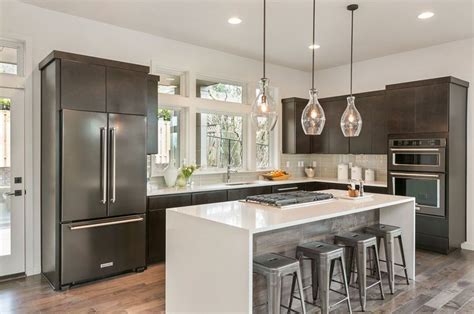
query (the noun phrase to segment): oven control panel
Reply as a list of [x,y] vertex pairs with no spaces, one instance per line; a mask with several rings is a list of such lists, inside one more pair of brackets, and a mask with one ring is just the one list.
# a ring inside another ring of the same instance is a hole
[[438,138],[434,139],[394,139],[390,140],[390,147],[445,147],[446,145],[446,139],[444,138]]

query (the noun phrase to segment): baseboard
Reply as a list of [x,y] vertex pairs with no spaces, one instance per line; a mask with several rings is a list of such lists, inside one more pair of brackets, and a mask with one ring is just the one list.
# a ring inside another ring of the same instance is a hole
[[461,248],[466,250],[470,250],[474,251],[474,243],[470,242],[465,242],[461,244]]

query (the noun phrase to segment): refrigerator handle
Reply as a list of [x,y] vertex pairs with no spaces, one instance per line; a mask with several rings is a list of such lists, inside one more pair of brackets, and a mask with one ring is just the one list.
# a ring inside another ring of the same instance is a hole
[[101,145],[102,145],[101,149],[102,159],[101,175],[102,185],[101,183],[102,190],[101,192],[102,196],[101,203],[104,204],[107,202],[107,140],[106,127],[102,127],[101,129],[100,127],[101,137]]
[[110,201],[115,204],[116,198],[116,129],[112,127],[110,130],[111,142],[111,164],[112,162],[111,169],[111,178],[112,190],[111,192],[112,196]]

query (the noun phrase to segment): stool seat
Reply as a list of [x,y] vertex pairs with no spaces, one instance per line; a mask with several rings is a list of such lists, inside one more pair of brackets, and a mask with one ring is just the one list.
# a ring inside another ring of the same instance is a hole
[[377,240],[375,236],[371,234],[359,232],[349,232],[341,234],[335,236],[336,239],[342,241],[346,245],[357,245],[357,243],[364,242],[372,241]]
[[320,255],[326,254],[331,254],[338,253],[343,251],[343,248],[339,246],[323,242],[315,241],[311,242],[310,242],[298,245],[297,250],[303,252],[305,256]]
[[297,260],[293,258],[274,253],[269,253],[267,254],[256,256],[253,260],[254,263],[262,266],[269,269],[280,270],[278,269],[284,268],[293,264],[298,263],[298,260]]
[[396,226],[389,225],[383,224],[375,224],[365,228],[366,232],[379,237],[382,237],[388,234],[391,234],[395,236],[399,234],[401,234],[401,228]]

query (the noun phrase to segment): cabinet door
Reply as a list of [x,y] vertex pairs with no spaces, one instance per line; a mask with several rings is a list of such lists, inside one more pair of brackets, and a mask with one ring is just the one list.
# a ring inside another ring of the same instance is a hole
[[193,193],[192,196],[192,205],[208,204],[213,203],[223,202],[227,201],[227,191],[225,190],[221,190],[219,191],[215,191],[203,192]]
[[146,105],[147,103],[147,73],[109,67],[107,69],[107,112],[146,115],[147,111]]
[[388,119],[390,112],[389,105],[385,101],[385,96],[378,96],[374,100],[373,108],[372,113],[372,125],[371,129],[372,135],[372,146],[371,150],[372,154],[387,154],[388,148]]
[[415,88],[405,88],[401,89],[386,90],[386,103],[389,108],[388,123],[388,134],[405,133],[411,133],[415,131],[415,114],[416,92]]
[[61,221],[73,221],[97,218],[106,216],[106,206],[107,198],[104,194],[106,174],[106,165],[103,159],[106,155],[106,142],[107,114],[103,113],[69,110],[62,110],[62,150],[61,175],[62,187],[60,191],[61,195]]
[[347,101],[345,99],[338,100],[325,103],[323,107],[326,113],[326,119],[325,128],[327,128],[329,139],[329,147],[328,152],[331,154],[344,154],[349,153],[349,138],[344,136],[341,130],[340,123],[341,117],[347,105]]
[[311,153],[311,144],[312,136],[306,135],[303,130],[301,122],[301,116],[304,109],[307,103],[303,101],[297,101],[295,105],[295,114],[294,118],[295,132],[296,154],[307,154]]
[[273,192],[272,191],[271,187],[267,186],[265,187],[258,187],[239,189],[232,189],[228,190],[228,201],[240,200],[244,199],[248,196],[265,194],[269,194]]
[[278,185],[272,186],[272,193],[279,193],[296,191],[305,189],[305,184],[303,183],[299,184],[290,184]]
[[65,60],[61,60],[61,84],[60,88],[61,92],[61,108],[65,109],[69,109],[104,112],[106,111],[106,71],[104,66],[83,63]]
[[148,209],[164,209],[169,208],[189,206],[192,204],[191,199],[191,193],[184,193],[182,194],[162,195],[158,196],[154,196],[148,197]]
[[349,138],[350,144],[350,154],[370,154],[372,151],[373,120],[374,102],[374,97],[368,97],[356,97],[355,101],[356,107],[361,115],[363,124],[361,132],[359,136]]
[[109,114],[109,145],[110,149],[109,158],[109,202],[108,215],[111,216],[138,213],[144,213],[146,210],[146,143],[145,135],[146,131],[146,120],[145,116],[141,116],[120,114]]
[[388,194],[388,188],[386,187],[367,186],[366,186],[365,185],[364,190],[365,192],[374,193],[384,194]]
[[437,84],[435,85],[421,86],[416,88],[416,103],[415,132],[448,132],[448,126],[449,112],[448,108],[449,100],[449,84]]
[[312,136],[305,135],[301,123],[301,115],[307,103],[304,99],[298,99],[292,98],[290,99],[285,99],[282,103],[282,152],[286,154],[304,154],[311,153],[311,144]]
[[152,154],[158,154],[158,121],[157,117],[158,109],[158,80],[153,78],[149,78],[147,82],[147,155]]
[[165,261],[166,251],[166,209],[159,209],[155,210],[148,210],[148,243],[147,264],[156,263]]

